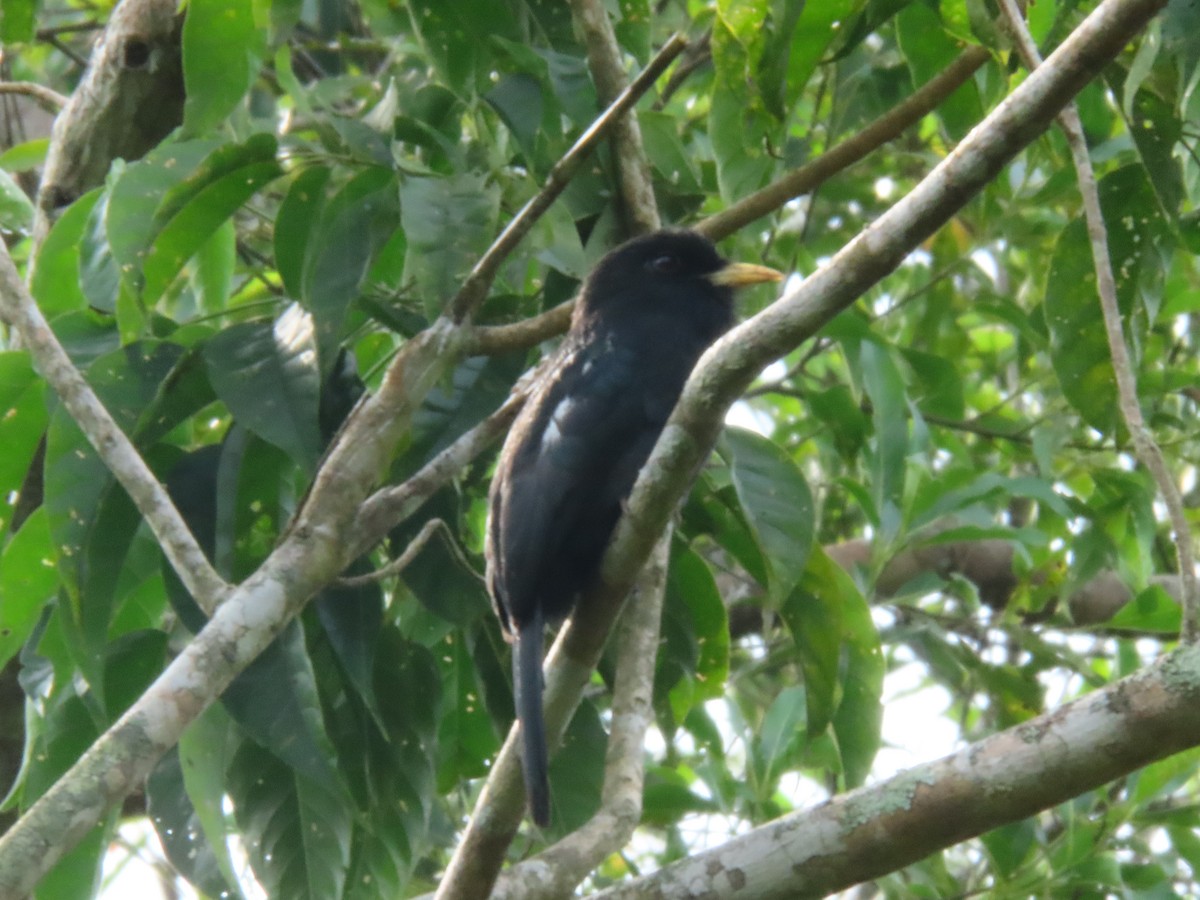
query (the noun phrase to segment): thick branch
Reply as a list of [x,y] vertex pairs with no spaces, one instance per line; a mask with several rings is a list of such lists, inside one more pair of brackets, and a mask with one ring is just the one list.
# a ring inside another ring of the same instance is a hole
[[176,0],[124,0],[117,7],[91,57],[86,74],[55,121],[36,206],[35,243],[39,243],[59,210],[102,182],[114,158],[137,159],[167,136],[182,120],[184,95],[180,45],[182,19]]
[[712,899],[752,897],[762,900],[824,896],[919,861],[934,852],[1007,823],[1027,817],[1200,742],[1200,649],[1187,645],[1129,677],[1021,725],[988,738],[937,761],[917,766],[882,783],[847,793],[810,810],[791,814],[736,838],[714,850],[694,855],[645,878],[626,882],[592,896],[606,900],[659,897]]
[[39,370],[58,395],[101,459],[124,488],[150,526],[170,563],[198,604],[208,612],[215,610],[230,588],[212,567],[160,483],[68,357],[23,283],[7,250],[0,240],[0,318],[14,328],[33,357]]

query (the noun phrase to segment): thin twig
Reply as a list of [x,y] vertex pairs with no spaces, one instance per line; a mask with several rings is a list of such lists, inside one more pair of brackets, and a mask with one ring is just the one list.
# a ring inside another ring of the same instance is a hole
[[65,352],[20,277],[4,244],[0,240],[0,317],[20,334],[24,346],[33,356],[41,373],[58,395],[103,462],[124,488],[154,533],[172,567],[200,606],[210,615],[231,589],[214,570],[161,484]]
[[[1138,399],[1136,379],[1124,336],[1108,245],[1108,239],[1095,176],[1077,107],[1072,103],[1063,108],[1057,119],[1070,147],[1082,199],[1091,247],[1100,304],[1118,391],[1118,407],[1132,439],[1135,453],[1154,478],[1168,509],[1183,588],[1181,640],[1192,644],[1200,638],[1200,595],[1196,578],[1193,539],[1179,488],[1153,435],[1144,421]],[[1017,48],[1029,70],[1034,71],[1041,63],[1040,55],[1015,0],[1001,0],[1001,5]]]
[[496,355],[524,350],[565,332],[570,325],[574,304],[574,300],[563,303],[541,314],[512,324],[493,326],[478,326],[471,330],[469,349],[470,355]]
[[504,434],[525,401],[526,391],[519,389],[510,394],[505,403],[481,422],[463,434],[403,483],[380,489],[362,504],[347,541],[349,550],[346,558],[355,558],[368,551],[394,527],[414,512],[455,474],[461,471]]
[[711,27],[697,40],[690,45],[679,63],[672,72],[652,107],[653,111],[661,111],[671,98],[695,71],[712,61],[711,41],[712,33]]
[[58,112],[68,101],[67,97],[51,89],[32,82],[0,82],[0,94],[12,94],[29,96],[38,102],[41,107],[51,112]]
[[636,103],[687,44],[681,35],[674,35],[663,47],[650,63],[590,126],[551,170],[542,189],[521,208],[473,268],[447,307],[447,313],[456,324],[464,321],[482,304],[501,265],[513,249],[565,188],[599,141],[622,115]]
[[838,144],[810,162],[724,210],[697,223],[694,229],[714,240],[720,240],[756,220],[778,209],[786,202],[807,193],[836,173],[842,171],[863,158],[870,152],[898,137],[901,133],[934,109],[963,84],[990,58],[987,48],[976,46],[966,50],[943,71],[920,88],[906,100],[875,120],[853,136]]
[[356,588],[371,585],[401,574],[417,556],[438,528],[443,529],[448,540],[453,543],[454,538],[444,520],[436,517],[427,521],[417,534],[409,543],[399,557],[380,568],[366,574],[354,576],[344,576],[337,579],[335,583],[338,588]]

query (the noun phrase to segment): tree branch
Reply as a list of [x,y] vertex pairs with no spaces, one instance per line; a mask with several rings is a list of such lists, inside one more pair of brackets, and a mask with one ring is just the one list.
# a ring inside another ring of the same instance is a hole
[[[1153,435],[1144,420],[1138,399],[1136,378],[1125,340],[1108,246],[1107,230],[1101,207],[1098,189],[1078,110],[1072,102],[1059,114],[1059,122],[1069,145],[1082,199],[1091,247],[1098,295],[1118,391],[1118,408],[1132,439],[1136,455],[1151,473],[1167,506],[1183,589],[1181,639],[1187,642],[1200,641],[1200,593],[1195,570],[1194,543],[1180,490]],[[1017,48],[1030,72],[1041,65],[1040,55],[1014,0],[1001,0],[1001,5]]]
[[124,0],[116,8],[90,58],[85,75],[55,121],[36,205],[37,213],[34,230],[34,244],[39,246],[57,212],[103,180],[114,158],[138,159],[181,123],[184,97],[180,44],[182,18],[176,0]]
[[30,82],[0,82],[0,94],[12,94],[29,96],[35,100],[45,109],[51,112],[56,112],[66,105],[68,98],[49,88]]
[[858,162],[874,150],[895,139],[939,105],[974,75],[991,56],[986,48],[975,46],[967,49],[948,66],[909,97],[854,135],[831,148],[805,165],[788,173],[778,180],[698,223],[695,229],[713,240],[720,240],[781,207],[790,200],[808,193],[837,173]]
[[347,540],[347,557],[352,559],[368,551],[393,528],[412,514],[455,475],[468,465],[506,432],[526,399],[526,391],[518,390],[513,392],[503,405],[477,425],[467,431],[403,483],[383,488],[371,496],[362,504]]
[[649,896],[714,900],[752,896],[761,900],[825,896],[916,862],[934,852],[1007,823],[1017,821],[1100,786],[1124,774],[1200,743],[1200,648],[1185,645],[1137,673],[1046,714],[971,745],[937,761],[917,766],[881,783],[843,794],[813,809],[787,815],[711,850],[691,856],[647,877],[626,882],[592,895],[598,900],[632,900]]

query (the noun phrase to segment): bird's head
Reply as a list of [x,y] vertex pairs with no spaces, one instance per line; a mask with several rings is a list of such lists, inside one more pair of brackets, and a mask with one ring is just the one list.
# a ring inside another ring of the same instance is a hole
[[709,240],[696,232],[681,230],[663,230],[633,239],[613,250],[598,263],[586,281],[581,298],[588,314],[601,314],[607,306],[628,304],[644,307],[665,300],[680,299],[690,304],[709,302],[728,307],[732,304],[733,290],[738,287],[782,280],[782,273],[765,266],[730,262],[724,259]]

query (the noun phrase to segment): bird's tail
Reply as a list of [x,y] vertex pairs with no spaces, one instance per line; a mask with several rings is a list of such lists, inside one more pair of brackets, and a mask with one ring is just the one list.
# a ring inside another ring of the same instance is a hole
[[550,796],[548,780],[548,754],[542,704],[543,686],[542,676],[543,616],[539,610],[517,635],[513,655],[513,669],[516,712],[521,723],[522,741],[522,766],[531,818],[539,827],[547,827],[550,822]]

